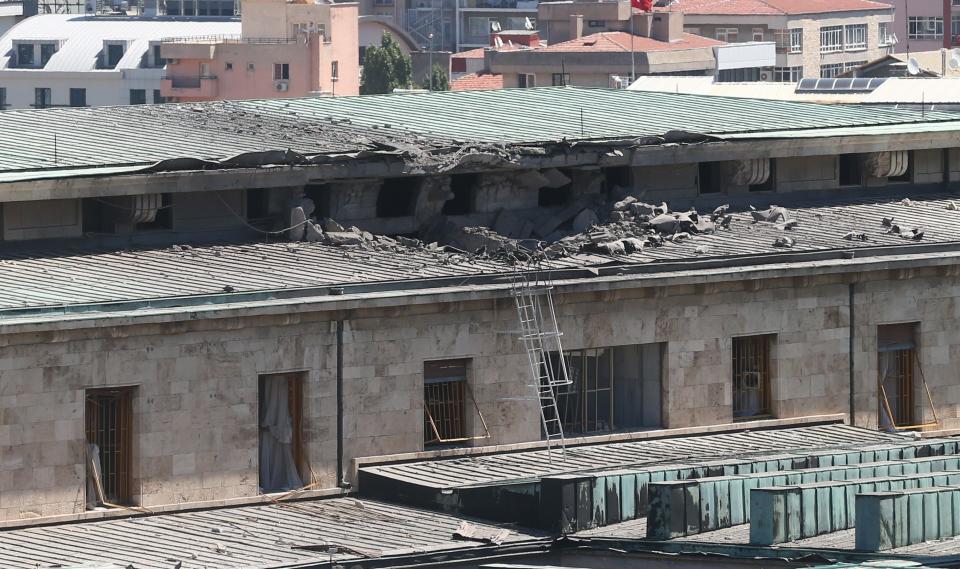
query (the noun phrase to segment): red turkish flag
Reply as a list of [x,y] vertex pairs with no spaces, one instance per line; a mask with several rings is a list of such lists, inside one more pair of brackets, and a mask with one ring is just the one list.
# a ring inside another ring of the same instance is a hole
[[651,12],[653,5],[653,0],[631,0],[631,6],[634,8],[644,12]]

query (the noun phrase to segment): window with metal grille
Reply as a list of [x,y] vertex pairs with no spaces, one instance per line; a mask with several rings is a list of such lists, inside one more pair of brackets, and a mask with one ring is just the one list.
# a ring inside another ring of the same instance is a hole
[[306,374],[301,372],[261,375],[258,380],[259,422],[259,486],[264,493],[293,490],[303,487],[310,479],[303,432],[303,388]]
[[859,50],[863,50],[867,48],[867,24],[854,24],[844,26],[845,37],[844,42],[844,50],[848,51]]
[[86,391],[85,428],[87,444],[88,507],[100,506],[131,505],[132,489],[132,404],[135,388],[90,389]]
[[885,429],[910,426],[915,424],[915,372],[917,361],[914,323],[878,325],[877,335],[878,357],[878,381],[879,393],[878,424]]
[[887,22],[880,22],[878,26],[879,46],[890,46],[893,42],[893,36],[890,30],[890,24]]
[[570,73],[552,73],[552,86],[566,86],[570,84]]
[[759,335],[733,338],[733,419],[742,419],[770,415],[771,349],[775,335]]
[[[624,429],[661,427],[661,364],[662,344],[653,343],[566,351],[565,355],[570,385],[558,389],[557,403],[565,433],[579,433],[606,432]],[[559,356],[551,353],[551,364],[555,369],[559,369]]]
[[467,377],[468,359],[457,359],[426,362],[424,366],[424,441],[427,445],[466,441],[468,437],[466,421]]
[[820,53],[826,53],[842,51],[843,47],[843,40],[844,30],[843,26],[828,26],[820,28],[820,38],[821,42],[820,49]]

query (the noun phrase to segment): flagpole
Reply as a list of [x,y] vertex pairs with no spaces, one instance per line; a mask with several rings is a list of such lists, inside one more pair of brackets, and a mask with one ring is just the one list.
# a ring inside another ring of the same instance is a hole
[[634,9],[632,3],[633,0],[631,0],[630,13],[630,32],[631,38],[630,42],[631,58],[631,75],[629,83],[631,84],[636,80],[635,65],[634,35]]

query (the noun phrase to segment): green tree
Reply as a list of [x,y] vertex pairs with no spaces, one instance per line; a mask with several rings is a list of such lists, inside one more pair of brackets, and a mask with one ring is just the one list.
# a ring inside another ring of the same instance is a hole
[[449,78],[447,72],[441,67],[435,64],[432,68],[428,77],[426,75],[421,85],[423,89],[427,89],[431,91],[447,91],[450,89],[449,84]]
[[412,82],[412,66],[410,57],[402,52],[399,45],[389,32],[383,32],[380,46],[371,46],[366,49],[361,82],[360,94],[377,94],[390,93],[397,88],[408,88]]

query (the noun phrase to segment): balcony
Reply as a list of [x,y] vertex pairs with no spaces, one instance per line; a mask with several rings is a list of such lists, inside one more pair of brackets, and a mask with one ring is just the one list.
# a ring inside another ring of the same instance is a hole
[[161,96],[166,97],[200,98],[205,99],[212,99],[216,97],[218,92],[217,85],[217,77],[212,75],[165,75],[161,81]]
[[204,35],[202,36],[171,37],[161,38],[161,58],[169,59],[212,60],[217,45],[228,44],[255,44],[280,45],[305,43],[305,37],[297,38],[245,38],[238,35]]

